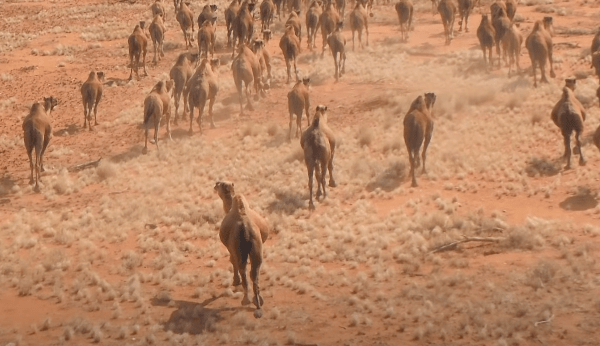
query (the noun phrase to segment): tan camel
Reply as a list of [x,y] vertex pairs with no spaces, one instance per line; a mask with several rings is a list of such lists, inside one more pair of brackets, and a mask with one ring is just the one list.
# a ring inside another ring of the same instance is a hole
[[289,122],[289,129],[288,140],[291,141],[292,128],[294,116],[296,116],[296,122],[297,126],[296,131],[296,137],[299,137],[302,130],[302,120],[303,112],[307,113],[306,114],[308,126],[310,126],[310,116],[309,111],[310,107],[309,86],[310,78],[303,78],[302,80],[297,81],[293,89],[288,94],[288,107],[290,119]]
[[513,66],[515,66],[517,74],[519,74],[521,69],[519,61],[520,59],[521,48],[523,41],[523,37],[518,27],[518,23],[511,23],[510,28],[506,32],[502,40],[502,45],[504,53],[508,55],[509,61],[509,69],[508,76],[510,77],[512,73]]
[[510,29],[511,25],[511,21],[506,14],[506,10],[502,8],[498,8],[492,18],[492,24],[494,28],[495,35],[494,39],[496,46],[496,52],[498,56],[498,66],[501,67],[501,60],[504,55],[505,59],[507,55],[506,52],[502,53],[501,50],[501,43],[505,35]]
[[172,79],[168,81],[159,81],[147,96],[144,101],[144,119],[143,123],[145,128],[145,144],[142,153],[147,154],[148,135],[151,121],[153,121],[154,129],[154,138],[153,142],[159,150],[158,137],[158,132],[162,116],[166,116],[167,132],[169,138],[171,139],[170,116],[170,105],[171,93],[174,83]]
[[214,4],[210,5],[206,4],[203,8],[197,19],[198,28],[201,28],[202,26],[205,21],[212,21],[214,26],[216,21],[217,17],[216,11],[217,13],[218,7],[218,6]]
[[232,1],[228,7],[225,11],[225,17],[227,32],[227,45],[231,47],[231,37],[233,30],[233,25],[239,11],[241,2],[240,0],[232,0]]
[[242,43],[238,49],[238,54],[233,61],[231,67],[236,88],[238,92],[240,107],[240,114],[244,116],[243,99],[243,84],[245,84],[247,104],[247,108],[252,111],[254,110],[251,102],[250,91],[251,86],[254,85],[256,92],[256,99],[258,100],[259,95],[263,90],[261,78],[262,74],[262,71],[259,60],[251,49]]
[[148,39],[144,31],[145,27],[145,22],[141,20],[140,24],[135,26],[133,33],[129,36],[128,41],[130,64],[130,73],[129,80],[131,80],[133,76],[133,71],[135,66],[135,71],[137,79],[139,80],[138,70],[140,62],[141,57],[145,76],[148,76],[146,69],[145,59],[147,51]]
[[551,114],[551,119],[561,130],[564,141],[565,151],[563,157],[568,161],[564,169],[571,169],[571,157],[570,136],[575,131],[576,149],[576,153],[579,152],[580,158],[579,165],[583,166],[586,163],[581,150],[580,136],[584,133],[584,123],[587,114],[583,106],[575,96],[574,91],[576,87],[576,79],[565,79],[565,85],[560,99],[553,108]]
[[357,0],[356,6],[350,14],[349,18],[350,26],[352,33],[353,51],[355,47],[355,32],[358,32],[358,38],[361,49],[363,48],[362,39],[362,32],[364,27],[366,34],[366,45],[368,46],[369,37],[368,24],[368,16],[367,12],[365,8],[361,2]]
[[[269,89],[271,83],[272,75],[271,56],[267,49],[265,49],[265,41],[260,39],[254,39],[252,46],[252,50],[259,61],[260,66],[261,70],[261,82],[263,86],[263,89]],[[267,73],[266,78],[264,75],[265,71]]]
[[179,103],[183,95],[183,108],[182,119],[185,120],[188,108],[187,102],[187,98],[184,93],[184,89],[189,79],[191,78],[195,71],[193,67],[198,58],[198,54],[182,53],[178,56],[175,64],[170,71],[170,77],[174,82],[174,91],[173,93],[175,108],[174,124],[178,124],[178,115]]
[[163,19],[161,15],[156,15],[153,20],[149,27],[149,31],[153,43],[154,51],[153,63],[157,64],[156,63],[161,60],[162,57],[164,57],[164,50],[163,46],[164,42],[164,38],[166,31],[166,27],[164,24]]
[[103,94],[103,88],[104,72],[98,72],[90,71],[88,78],[81,87],[81,92],[84,110],[84,121],[83,128],[85,128],[87,123],[89,131],[92,131],[91,119],[92,111],[93,109],[94,117],[94,125],[98,125],[97,118],[97,108]]
[[190,136],[193,132],[192,126],[194,115],[194,108],[198,108],[199,114],[197,121],[200,129],[202,135],[202,125],[204,108],[208,99],[209,103],[209,108],[210,124],[211,128],[216,128],[213,116],[213,108],[219,88],[218,77],[218,70],[220,63],[220,59],[214,59],[209,62],[207,59],[203,59],[193,75],[188,82],[185,92],[187,98],[190,111],[190,126],[189,130]]
[[[176,14],[176,19],[180,25],[180,27],[183,33],[186,45],[186,49],[193,47],[192,43],[194,40],[194,31],[195,33],[193,15],[189,7],[190,3],[187,3],[183,0],[179,4],[179,8]],[[191,27],[191,33],[188,31]]]
[[209,51],[212,59],[214,56],[214,50],[216,38],[216,26],[214,20],[216,20],[216,16],[215,19],[208,20],[204,21],[201,27],[199,27],[198,34],[198,54],[201,59],[203,57],[208,58]]
[[419,153],[421,146],[424,142],[422,154],[423,166],[423,173],[426,173],[426,153],[432,136],[434,124],[432,116],[432,111],[436,98],[435,93],[426,93],[425,96],[419,95],[413,102],[404,118],[404,138],[408,153],[410,164],[410,172],[412,180],[412,187],[418,187],[415,175],[416,167],[420,165]]
[[272,24],[275,11],[275,5],[273,1],[274,0],[263,0],[260,5],[261,30],[262,31],[270,29],[271,24]]
[[241,5],[238,13],[233,23],[233,32],[232,57],[236,56],[235,55],[236,49],[236,41],[243,45],[251,42],[251,38],[253,34],[254,30],[254,21],[252,13],[255,6],[255,2],[251,2],[247,0],[244,0]]
[[339,79],[345,72],[346,53],[345,49],[346,41],[341,32],[341,30],[343,27],[343,22],[339,22],[335,31],[328,36],[326,41],[330,48],[334,59],[335,69],[335,75],[336,83]]
[[249,257],[251,266],[250,276],[253,283],[253,302],[256,307],[253,317],[258,318],[262,317],[262,307],[264,300],[260,294],[259,279],[260,270],[263,260],[262,248],[263,244],[258,227],[252,220],[248,213],[248,204],[243,195],[237,194],[233,199],[232,207],[222,221],[220,228],[219,236],[222,243],[227,247],[234,272],[233,281],[234,285],[242,284],[244,296],[243,295],[242,305],[246,305],[250,304],[246,267]]
[[413,14],[414,10],[413,8],[413,4],[411,0],[401,0],[395,5],[395,9],[397,13],[399,21],[402,38],[403,41],[407,41],[409,37],[409,31],[411,30]]
[[301,51],[299,38],[296,36],[295,31],[292,25],[287,25],[284,34],[280,40],[279,46],[282,51],[286,65],[287,71],[287,83],[291,82],[290,81],[291,75],[291,63],[293,62],[295,76],[297,81],[299,79],[297,69],[297,58]]
[[162,15],[163,19],[166,20],[166,11],[163,4],[162,0],[155,0],[155,1],[151,6],[152,16],[154,17],[157,15]]
[[301,19],[300,19],[299,15],[300,11],[298,10],[299,11],[294,11],[290,12],[289,16],[285,24],[286,29],[288,25],[289,26],[292,26],[294,30],[295,35],[297,36],[300,43],[301,43],[302,29]]
[[307,45],[310,50],[316,48],[315,40],[316,34],[320,24],[320,18],[322,14],[322,10],[321,1],[317,0],[313,0],[306,14]]
[[458,10],[460,18],[459,23],[459,30],[457,31],[461,32],[462,31],[463,23],[464,21],[465,28],[465,32],[469,32],[468,26],[468,22],[469,16],[475,6],[478,2],[478,0],[458,0]]
[[333,4],[330,1],[325,10],[322,14],[320,18],[320,24],[322,36],[323,45],[322,52],[322,56],[324,56],[326,45],[327,47],[327,39],[336,29],[338,23],[343,22],[343,18],[339,14],[337,10]]
[[[493,66],[493,61],[492,57],[493,53],[493,48],[495,41],[495,30],[490,21],[487,14],[482,14],[481,22],[477,30],[477,35],[483,54],[484,62],[489,66]],[[486,50],[489,52],[486,60]]]
[[536,72],[536,68],[539,67],[541,74],[541,82],[548,82],[545,71],[546,62],[550,62],[550,74],[551,78],[555,78],[555,73],[553,67],[553,60],[552,55],[553,51],[552,42],[552,38],[548,29],[552,27],[552,17],[546,17],[543,22],[538,20],[535,23],[532,31],[526,40],[525,45],[528,50],[531,61],[534,80],[534,86],[537,87]]
[[[234,183],[227,181],[217,181],[215,185],[214,189],[217,193],[221,199],[223,203],[223,208],[226,215],[229,212],[232,206],[233,202],[233,198],[235,195]],[[265,218],[252,209],[248,207],[248,214],[252,220],[258,227],[260,231],[261,235],[262,242],[265,243],[269,236],[271,227],[269,221]]]
[[449,45],[454,37],[453,31],[453,27],[457,10],[457,7],[454,0],[440,0],[437,9],[440,14],[444,28],[445,36],[445,40],[446,45]]
[[320,125],[321,121],[326,122],[326,115],[327,107],[322,105],[318,105],[311,125],[303,132],[300,142],[304,152],[305,162],[307,168],[309,181],[309,210],[315,210],[313,199],[313,175],[316,169],[317,185],[317,200],[322,195],[325,199],[327,195],[325,183],[328,166],[330,177],[330,186],[333,179],[333,157],[329,140],[325,132]]
[[[44,96],[44,104],[37,102],[33,104],[28,115],[24,119],[22,126],[24,134],[24,143],[29,158],[31,174],[29,183],[33,185],[34,179],[34,168],[35,166],[35,184],[34,191],[39,192],[39,181],[41,181],[40,173],[45,171],[43,164],[43,156],[52,136],[52,128],[50,115],[52,111],[58,104],[58,100],[51,96],[47,98]],[[35,165],[34,165],[32,155],[34,148],[36,158]]]

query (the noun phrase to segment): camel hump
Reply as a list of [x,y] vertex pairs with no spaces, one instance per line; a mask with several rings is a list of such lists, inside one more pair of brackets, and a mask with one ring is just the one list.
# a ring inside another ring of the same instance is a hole
[[234,206],[235,204],[237,210],[240,215],[247,215],[248,205],[247,207],[247,202],[242,194],[234,196]]

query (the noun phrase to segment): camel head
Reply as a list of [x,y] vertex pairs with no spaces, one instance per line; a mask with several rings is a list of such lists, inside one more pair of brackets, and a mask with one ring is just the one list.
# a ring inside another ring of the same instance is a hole
[[44,108],[48,114],[56,108],[58,104],[58,99],[52,96],[48,97],[44,97]]
[[547,16],[543,18],[543,24],[545,29],[549,32],[551,36],[554,36],[553,21],[553,17],[549,16]]
[[436,96],[435,93],[429,92],[430,93],[425,93],[425,103],[428,109],[432,109],[434,105],[436,100]]
[[299,17],[301,13],[301,11],[300,10],[296,10],[292,13],[294,13]]
[[576,85],[576,79],[574,78],[568,78],[566,79],[565,80],[565,86],[569,88],[573,91],[575,91]]
[[338,21],[340,22],[336,23],[336,31],[340,31],[342,30],[344,26],[344,22],[342,21]]
[[267,29],[263,30],[263,39],[265,42],[269,42],[272,37],[272,33],[270,29]]
[[489,18],[487,14],[482,14],[481,23],[484,24],[489,22]]
[[221,63],[220,59],[216,58],[210,60],[210,64],[213,71],[218,71],[216,70],[220,67]]
[[313,124],[318,125],[320,120],[323,119],[325,122],[326,120],[326,113],[328,108],[324,105],[318,105],[316,108],[315,116],[313,118]]
[[[309,77],[305,77],[302,79],[302,83],[307,86],[308,86],[310,82],[310,78]],[[325,111],[326,110],[326,106],[322,106],[325,107]]]
[[145,30],[146,26],[146,21],[140,21],[139,23],[139,27],[143,30]]
[[213,12],[217,11],[218,7],[216,4],[212,4],[211,6],[210,4],[210,7]]
[[96,72],[96,73],[98,80],[103,81],[104,81],[105,77],[105,73],[103,71],[100,71]]
[[[234,186],[234,182],[224,181],[217,181],[214,187],[214,190],[219,196],[223,202],[227,202],[229,203],[235,194]],[[225,203],[224,205],[224,209],[226,209]],[[226,213],[230,210],[225,210]]]
[[265,44],[264,40],[257,38],[255,38],[253,42],[252,50],[256,53],[258,50],[264,48]]
[[248,10],[251,14],[253,12],[256,5],[256,2],[252,1],[247,4]]

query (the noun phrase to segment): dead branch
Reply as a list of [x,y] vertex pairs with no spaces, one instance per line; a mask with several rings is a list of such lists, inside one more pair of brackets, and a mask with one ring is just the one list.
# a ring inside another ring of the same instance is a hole
[[120,194],[128,191],[130,189],[128,188],[125,189],[120,191],[117,191],[109,192],[109,194]]
[[455,241],[445,245],[443,245],[429,252],[430,254],[440,252],[446,251],[453,250],[460,244],[470,242],[490,242],[497,243],[506,239],[502,237],[469,237],[463,236],[462,240]]
[[551,322],[554,317],[554,314],[553,314],[546,320],[539,321],[534,323],[534,326],[537,327],[538,325]]
[[102,159],[101,157],[100,159],[93,161],[88,162],[81,164],[76,165],[68,168],[68,171],[71,172],[79,171],[88,168],[93,167],[97,167]]

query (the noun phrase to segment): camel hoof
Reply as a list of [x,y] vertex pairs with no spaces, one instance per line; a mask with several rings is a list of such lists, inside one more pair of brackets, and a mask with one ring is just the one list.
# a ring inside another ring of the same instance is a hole
[[585,166],[587,162],[584,160],[580,160],[579,163],[580,166]]
[[30,185],[34,184],[34,182],[35,182],[33,178],[31,178],[29,182]]
[[309,210],[314,211],[315,209],[314,203],[310,202],[312,203],[309,203]]
[[261,309],[256,309],[254,312],[254,317],[257,318],[257,319],[262,317],[263,315],[263,313]]
[[418,187],[418,183],[417,185],[416,181],[413,181],[411,185],[411,187]]
[[142,150],[142,154],[147,154],[148,150],[147,147],[144,147]]
[[36,184],[33,190],[35,191],[33,192],[40,193],[41,189],[40,191],[40,188],[38,184]]
[[566,165],[564,168],[564,170],[570,170],[571,168],[571,166],[570,165]]
[[251,302],[247,296],[244,296],[241,303],[244,306],[249,305]]
[[332,187],[337,187],[337,183],[335,181],[331,180],[330,179],[329,186]]

